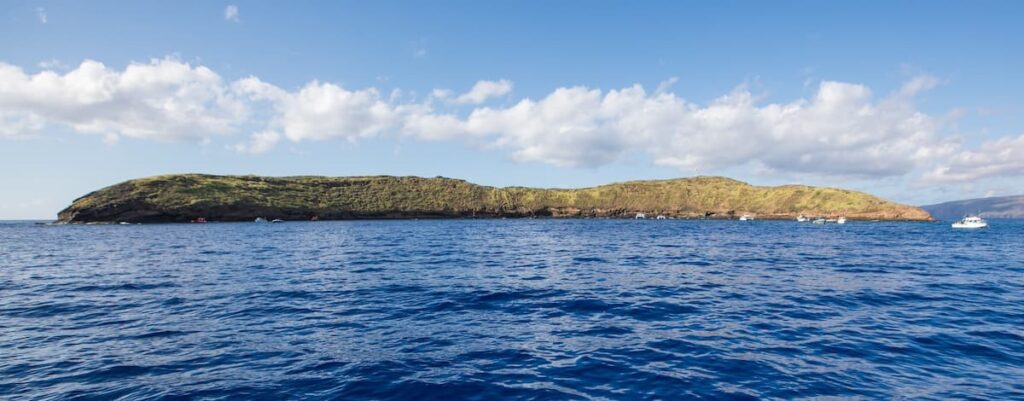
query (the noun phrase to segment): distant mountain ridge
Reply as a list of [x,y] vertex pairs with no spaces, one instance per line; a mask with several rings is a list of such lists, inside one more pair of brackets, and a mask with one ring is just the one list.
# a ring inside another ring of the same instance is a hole
[[665,180],[631,181],[577,189],[554,189],[515,187],[500,188],[478,185],[460,179],[382,176],[338,177],[303,176],[299,177],[221,176],[182,173],[131,180],[96,191],[77,199],[57,216],[62,223],[137,222],[186,222],[200,217],[212,221],[251,221],[256,218],[301,220],[508,217],[606,217],[631,218],[639,213],[678,218],[708,218],[729,219],[750,213],[762,219],[792,219],[799,215],[868,220],[931,220],[931,216],[919,208],[893,203],[865,193],[840,189],[794,185],[763,187],[721,177],[697,177]]
[[921,206],[921,208],[929,212],[933,217],[943,220],[956,220],[968,214],[977,214],[984,218],[1024,218],[1024,195],[981,198],[953,201],[936,204]]

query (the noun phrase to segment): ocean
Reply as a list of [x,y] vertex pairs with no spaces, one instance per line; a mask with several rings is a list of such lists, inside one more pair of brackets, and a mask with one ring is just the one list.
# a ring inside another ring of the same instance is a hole
[[55,226],[26,222],[0,222],[0,400],[310,399],[495,400],[798,399],[1024,399],[1024,221],[994,220],[989,230],[953,231],[947,223],[852,222],[843,226],[782,221],[582,220],[435,220],[77,226]]

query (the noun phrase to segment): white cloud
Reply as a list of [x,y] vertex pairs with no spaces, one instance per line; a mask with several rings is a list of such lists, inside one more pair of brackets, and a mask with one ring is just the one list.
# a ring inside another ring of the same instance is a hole
[[452,91],[445,89],[433,89],[430,95],[432,101],[434,99],[439,100],[446,100],[452,96]]
[[1005,176],[1024,176],[1024,134],[1016,137],[1005,137],[983,143],[976,149],[964,150],[958,149],[956,153],[944,158],[940,165],[926,175],[923,180],[927,184],[967,183],[986,178]]
[[[47,69],[30,74],[15,66],[0,63],[0,137],[29,137],[51,125],[64,125],[79,133],[163,140],[207,140],[214,136],[239,134],[242,127],[256,127],[248,139],[228,147],[241,153],[266,153],[284,138],[293,141],[340,139],[354,142],[365,138],[402,136],[427,140],[459,140],[475,146],[504,151],[516,160],[564,166],[593,167],[614,163],[630,155],[646,155],[654,164],[674,167],[688,173],[712,173],[743,166],[778,176],[805,175],[869,178],[911,177],[927,185],[945,185],[999,177],[1024,176],[1024,136],[994,139],[971,150],[945,134],[948,117],[930,115],[915,108],[914,97],[940,83],[932,77],[916,77],[888,96],[875,96],[867,86],[823,80],[811,96],[784,102],[765,103],[743,86],[706,104],[693,103],[669,91],[674,79],[667,80],[652,93],[637,85],[607,91],[582,86],[558,88],[538,99],[523,98],[507,106],[484,106],[479,104],[511,92],[512,81],[478,81],[469,92],[456,96],[446,89],[435,90],[420,101],[395,89],[386,97],[376,88],[349,89],[333,83],[314,81],[291,91],[252,77],[226,82],[212,70],[171,59],[160,59],[115,70],[90,59],[63,73]],[[477,104],[467,111],[459,104]]]
[[407,106],[400,109],[403,114],[403,123],[401,131],[407,134],[421,139],[432,140],[445,140],[465,137],[466,133],[463,121],[453,114],[437,114],[428,106]]
[[48,16],[46,11],[44,7],[39,7],[34,11],[36,11],[36,15],[41,24],[46,24],[48,21]]
[[[648,93],[639,85],[606,92],[584,87],[559,88],[539,101],[526,99],[506,108],[477,108],[462,120],[427,118],[418,115],[415,119],[475,138],[487,137],[493,147],[509,149],[517,160],[542,162],[560,166],[598,166],[614,162],[627,152],[638,151],[648,153],[656,164],[675,167],[691,172],[710,171],[754,163],[770,171],[868,177],[903,175],[935,152],[937,124],[934,118],[915,110],[908,99],[898,97],[875,99],[865,86],[835,82],[822,82],[814,98],[782,103],[760,105],[748,90],[741,88],[704,106],[688,102],[671,93]],[[414,125],[406,129],[432,132],[426,137],[437,137],[436,128],[428,129]]]
[[11,65],[0,63],[0,109],[5,110],[7,121],[15,120],[38,119],[66,125],[81,133],[97,134],[112,138],[120,136],[154,139],[199,139],[214,135],[233,133],[246,114],[245,104],[237,99],[217,74],[205,67],[192,65],[171,59],[162,59],[144,63],[132,63],[122,71],[113,70],[96,61],[86,60],[77,67],[63,74],[48,70],[29,75],[19,68]]
[[[936,139],[937,125],[932,117],[916,111],[907,101],[895,99],[874,100],[869,89],[860,85],[825,81],[821,83],[814,97],[785,103],[757,105],[751,93],[741,90],[720,98],[705,107],[690,104],[685,106],[678,100],[662,101],[660,123],[650,124],[651,117],[634,116],[645,128],[644,135],[655,135],[661,144],[652,143],[652,153],[658,163],[697,172],[740,165],[752,162],[771,170],[783,172],[865,177],[879,177],[901,175],[910,171],[927,156]],[[667,131],[669,135],[656,135]]]
[[264,131],[252,134],[247,142],[235,144],[231,148],[240,153],[261,154],[270,150],[280,141],[280,136],[277,132],[271,131]]
[[289,95],[286,91],[274,85],[266,83],[253,76],[235,81],[232,85],[233,90],[248,97],[253,100],[268,101],[280,101],[285,99]]
[[660,82],[656,89],[655,93],[660,94],[668,92],[680,79],[677,77],[672,77],[667,80]]
[[420,38],[410,43],[411,54],[415,58],[425,58],[428,54],[427,40],[424,38]]
[[0,138],[22,138],[29,137],[36,134],[44,128],[44,120],[37,115],[30,113],[17,113],[0,110]]
[[343,138],[352,141],[357,139],[370,137],[387,132],[399,124],[400,114],[396,107],[382,99],[377,89],[349,90],[337,85],[329,83],[311,82],[296,92],[287,92],[253,78],[237,82],[234,86],[258,100],[271,100],[277,112],[271,124],[281,129],[286,137],[293,141]]
[[48,60],[42,61],[38,63],[39,68],[43,69],[50,70],[66,69],[67,67],[60,62],[59,60],[55,59]]
[[224,11],[224,18],[225,20],[237,23],[240,22],[239,8],[235,5],[228,5]]
[[499,81],[491,81],[483,80],[479,81],[467,92],[459,96],[455,101],[460,104],[480,104],[491,98],[496,97],[503,96],[511,92],[513,88],[512,82],[503,79]]
[[511,150],[515,159],[522,161],[538,161],[560,166],[595,166],[610,163],[618,159],[622,152],[635,145],[625,130],[617,130],[623,111],[617,101],[616,91],[610,92],[608,97],[603,97],[600,91],[581,87],[560,88],[539,101],[523,100],[511,107],[500,109],[483,108],[474,110],[465,122],[465,131],[477,136],[494,135],[493,145]]
[[902,86],[899,93],[904,96],[913,96],[924,91],[926,91],[935,87],[942,83],[938,78],[928,75],[920,75],[913,78]]

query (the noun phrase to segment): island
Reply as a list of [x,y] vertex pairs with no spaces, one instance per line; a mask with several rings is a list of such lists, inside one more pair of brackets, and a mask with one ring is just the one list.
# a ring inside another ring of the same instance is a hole
[[957,220],[969,215],[973,215],[985,218],[1024,219],[1024,194],[1023,195],[1009,196],[991,197],[970,199],[920,206],[936,218],[944,220]]
[[731,219],[744,215],[754,216],[758,219],[794,219],[799,216],[869,220],[929,221],[933,218],[923,209],[891,202],[865,193],[841,189],[794,185],[770,187],[756,186],[724,177],[698,177],[662,180],[630,181],[577,189],[547,189],[520,187],[493,187],[474,184],[461,179],[382,176],[331,177],[311,176],[277,177],[176,174],[130,180],[95,191],[77,199],[58,215],[58,223],[156,223],[202,221],[251,221],[255,219],[308,220],[449,218],[634,218],[640,215],[648,218]]

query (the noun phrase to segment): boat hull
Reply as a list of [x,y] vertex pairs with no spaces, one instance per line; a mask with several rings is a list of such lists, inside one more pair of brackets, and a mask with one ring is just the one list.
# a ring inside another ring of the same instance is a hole
[[976,224],[968,223],[953,223],[951,228],[960,229],[979,229],[988,227],[987,223]]

